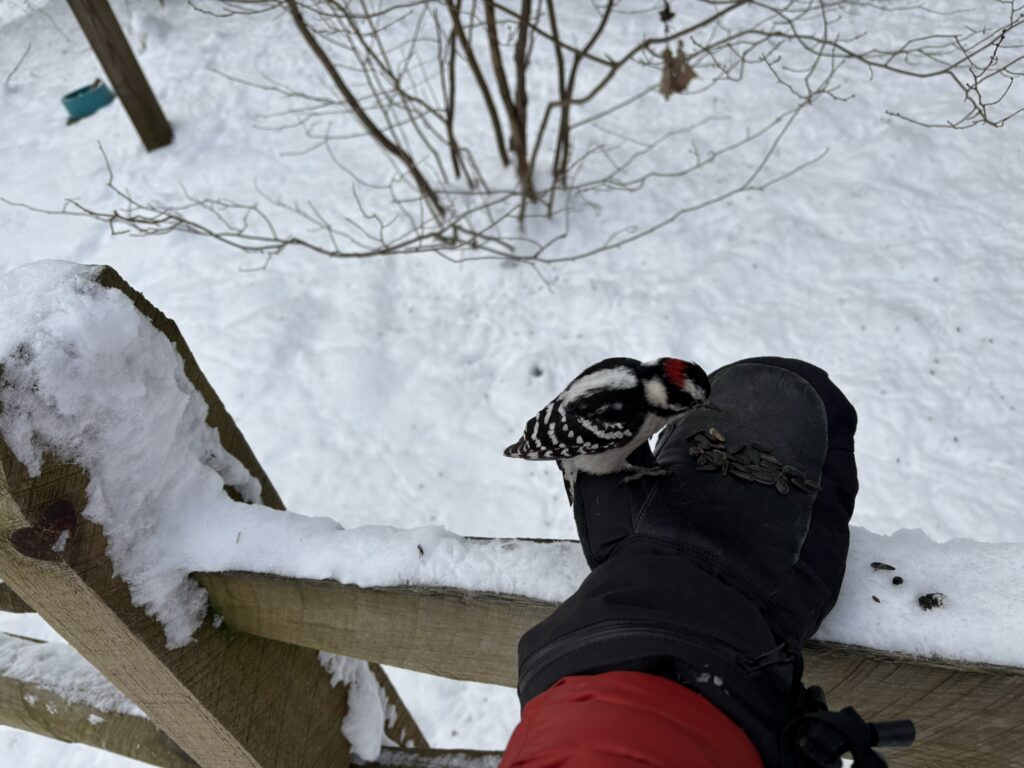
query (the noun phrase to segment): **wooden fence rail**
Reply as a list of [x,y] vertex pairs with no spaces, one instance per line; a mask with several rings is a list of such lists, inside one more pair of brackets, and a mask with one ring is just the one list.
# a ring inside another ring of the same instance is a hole
[[[395,587],[361,588],[330,581],[314,581],[251,573],[196,574],[228,624],[251,634],[453,678],[515,686],[518,637],[554,609],[553,604],[513,595],[471,592],[452,588]],[[1024,673],[1023,669],[913,657],[830,643],[811,642],[806,653],[806,680],[823,687],[833,708],[855,706],[867,719],[914,719],[920,735],[916,746],[892,754],[893,766],[1000,768],[1024,765]]]

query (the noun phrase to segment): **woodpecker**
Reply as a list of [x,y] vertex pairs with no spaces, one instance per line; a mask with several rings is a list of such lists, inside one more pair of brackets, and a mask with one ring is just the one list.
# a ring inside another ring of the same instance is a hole
[[709,405],[710,385],[706,374],[697,364],[674,358],[661,358],[644,363],[630,358],[609,358],[589,367],[572,380],[567,387],[527,423],[520,439],[503,451],[505,456],[530,460],[555,460],[562,471],[571,504],[573,486],[578,472],[600,475],[631,471],[628,481],[645,475],[665,474],[667,470],[660,467],[639,467],[628,463],[628,457],[655,433],[691,408]]

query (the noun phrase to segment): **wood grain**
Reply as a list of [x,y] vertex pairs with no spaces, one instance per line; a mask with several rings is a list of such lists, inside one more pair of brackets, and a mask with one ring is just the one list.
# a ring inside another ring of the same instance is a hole
[[331,581],[291,579],[262,573],[196,573],[197,580],[208,590],[213,608],[224,617],[227,624],[244,632],[454,679],[514,686],[516,679],[516,644],[523,631],[547,616],[556,606],[516,596],[469,592],[450,588],[401,587],[397,588],[362,588]]
[[29,613],[33,612],[32,608],[19,597],[14,592],[6,583],[0,582],[0,612],[15,613]]

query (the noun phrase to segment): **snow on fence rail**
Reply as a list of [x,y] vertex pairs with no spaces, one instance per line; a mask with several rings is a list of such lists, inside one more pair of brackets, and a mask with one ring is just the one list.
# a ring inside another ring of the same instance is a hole
[[[135,722],[176,742],[203,766],[344,766],[350,749],[383,765],[443,766],[456,758],[449,752],[428,752],[414,722],[379,668],[345,662],[326,675],[316,653],[326,651],[457,678],[515,685],[515,640],[573,590],[587,571],[576,543],[465,539],[435,527],[399,531],[379,526],[345,531],[333,521],[288,514],[240,433],[195,363],[176,327],[109,269],[51,263],[16,270],[0,280],[0,296],[7,312],[0,334],[0,566],[0,606],[24,610],[26,600],[152,719]],[[1024,563],[1020,547],[966,542],[935,544],[916,531],[885,537],[854,529],[845,590],[808,654],[808,681],[824,686],[834,706],[855,705],[869,718],[914,718],[920,729],[918,743],[894,757],[895,766],[966,764],[982,768],[1024,765],[1024,658],[1020,617],[1010,609],[1024,599]],[[0,708],[0,717],[43,732],[43,725]],[[383,736],[421,751],[379,752]],[[493,764],[495,755],[464,756]]]

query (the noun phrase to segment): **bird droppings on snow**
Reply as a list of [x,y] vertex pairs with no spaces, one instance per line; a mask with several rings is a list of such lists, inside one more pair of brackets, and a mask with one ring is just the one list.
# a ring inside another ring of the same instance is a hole
[[945,605],[946,597],[943,593],[930,593],[921,596],[918,598],[918,602],[922,610],[931,610],[935,608],[940,608]]

